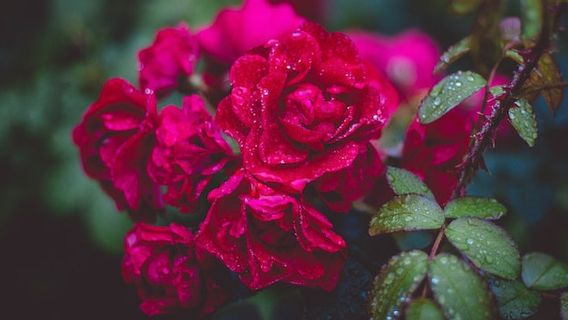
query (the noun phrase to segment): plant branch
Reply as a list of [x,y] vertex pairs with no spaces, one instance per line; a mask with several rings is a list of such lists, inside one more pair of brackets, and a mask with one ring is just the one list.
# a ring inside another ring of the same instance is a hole
[[506,116],[508,111],[517,99],[520,94],[524,84],[527,80],[537,64],[542,55],[550,49],[551,41],[551,30],[557,30],[561,15],[566,11],[566,3],[553,6],[553,28],[549,29],[544,26],[535,46],[531,49],[524,65],[520,65],[513,75],[513,79],[503,97],[496,102],[492,112],[480,130],[475,136],[474,141],[459,167],[458,183],[454,191],[453,198],[463,194],[465,187],[472,179],[479,168],[483,166],[483,153],[492,143],[494,139],[496,130],[500,123]]
[[[496,101],[496,103],[491,113],[479,131],[474,132],[473,140],[469,148],[468,152],[459,166],[458,182],[451,197],[455,198],[463,195],[466,186],[471,180],[479,168],[483,166],[483,153],[493,142],[496,130],[501,122],[505,117],[508,111],[517,99],[525,83],[536,66],[542,55],[550,49],[552,34],[558,27],[561,16],[566,12],[566,4],[562,3],[553,7],[553,21],[551,29],[544,28],[539,36],[538,41],[529,53],[525,64],[519,66],[513,75],[513,79],[503,97]],[[430,251],[429,258],[435,257],[443,239],[446,226],[444,225],[440,230]],[[492,69],[490,75],[484,98],[484,106],[488,97],[488,89],[491,81],[500,63],[500,60]],[[567,83],[560,83],[537,89],[545,89],[557,87],[565,87]]]
[[446,227],[444,224],[439,231],[438,235],[437,235],[433,245],[430,252],[429,256],[430,260],[434,258],[444,237],[444,234]]

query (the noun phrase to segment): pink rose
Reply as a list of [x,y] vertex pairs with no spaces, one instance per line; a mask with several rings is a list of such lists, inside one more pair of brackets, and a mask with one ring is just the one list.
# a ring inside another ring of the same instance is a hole
[[172,106],[167,106],[160,113],[159,122],[156,132],[156,145],[152,153],[148,168],[148,173],[157,184],[168,186],[167,191],[164,196],[165,201],[172,206],[180,208],[183,213],[194,210],[197,204],[199,196],[208,185],[214,175],[220,172],[232,158],[232,152],[229,146],[222,137],[221,133],[214,123],[209,113],[205,108],[203,101],[197,94],[183,98],[182,109]]
[[81,122],[73,131],[73,140],[79,149],[83,167],[88,176],[98,181],[102,187],[115,201],[118,209],[129,209],[135,218],[152,219],[155,211],[163,208],[159,187],[151,181],[146,172],[146,161],[150,156],[154,142],[154,130],[157,124],[156,100],[154,94],[146,94],[139,91],[123,79],[116,78],[106,82],[97,101],[90,105]]
[[335,287],[346,256],[344,240],[333,232],[331,223],[322,214],[302,200],[273,189],[248,176],[244,170],[239,170],[220,187],[209,194],[209,198],[212,204],[206,218],[201,225],[196,240],[201,246],[224,262],[229,269],[239,274],[241,281],[252,289],[260,289],[276,282],[284,282],[303,286],[320,287],[326,290],[331,290]]
[[227,296],[225,292],[212,276],[211,270],[201,261],[207,258],[195,253],[195,246],[192,233],[186,228],[180,225],[174,224],[164,227],[139,223],[125,236],[125,253],[122,265],[122,272],[124,280],[135,285],[141,300],[140,308],[146,315],[151,316],[176,312],[186,312],[196,316],[202,316],[212,312],[226,301]]
[[198,58],[198,45],[197,41],[191,33],[187,25],[182,23],[175,27],[170,27],[162,29],[158,32],[152,45],[142,50],[138,53],[139,61],[139,80],[141,88],[155,91],[159,94],[164,94],[176,88],[181,78],[191,75]]

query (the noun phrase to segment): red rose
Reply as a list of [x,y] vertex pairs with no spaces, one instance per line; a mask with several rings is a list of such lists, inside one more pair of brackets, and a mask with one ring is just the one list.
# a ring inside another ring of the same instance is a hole
[[144,89],[149,89],[157,92],[163,94],[177,87],[180,77],[186,77],[192,74],[194,66],[198,58],[198,47],[197,40],[194,38],[186,24],[181,24],[175,27],[164,28],[158,32],[154,41],[151,46],[140,51],[138,54],[140,65],[139,78],[140,86]]
[[151,159],[148,168],[148,173],[157,184],[169,186],[164,196],[165,201],[172,206],[177,207],[183,212],[193,211],[199,197],[214,175],[222,170],[232,157],[232,151],[223,138],[220,131],[213,122],[211,117],[205,108],[203,100],[197,95],[183,98],[182,109],[172,106],[165,107],[160,113],[159,124],[156,131],[156,146],[153,150]]
[[122,274],[126,282],[135,284],[139,295],[142,301],[140,308],[146,315],[151,316],[188,309],[195,315],[204,315],[213,311],[225,302],[226,294],[209,274],[207,268],[203,268],[200,257],[194,251],[194,242],[192,233],[185,227],[173,223],[166,227],[154,226],[138,222],[125,238],[125,254],[122,265]]
[[121,210],[127,208],[139,218],[148,218],[153,214],[152,210],[163,208],[159,187],[151,181],[146,172],[146,163],[154,144],[154,129],[157,123],[156,102],[153,94],[145,94],[137,90],[123,79],[111,79],[105,84],[97,101],[90,105],[81,122],[73,131],[73,142],[78,146],[84,170],[91,177],[99,182],[104,190],[115,200],[117,207]]
[[340,33],[328,33],[315,24],[304,24],[300,29],[278,40],[272,40],[238,59],[232,67],[230,74],[232,89],[230,95],[222,100],[218,107],[217,120],[220,127],[237,140],[241,148],[245,168],[260,180],[284,184],[296,190],[302,190],[306,184],[325,174],[348,167],[362,151],[366,150],[369,139],[378,138],[382,128],[398,102],[394,88],[376,72],[360,61],[356,50],[347,36]]
[[245,171],[241,169],[220,187],[209,194],[212,205],[204,221],[201,225],[196,240],[203,248],[223,261],[229,269],[239,274],[241,281],[251,289],[260,289],[279,281],[298,285],[319,287],[331,291],[335,286],[345,259],[345,251],[346,245],[343,239],[332,231],[332,226],[325,216],[304,202],[286,194],[276,191],[246,175]]
[[375,182],[384,172],[386,168],[381,159],[376,149],[369,143],[367,148],[362,148],[360,153],[350,166],[337,172],[329,173],[316,180],[314,184],[315,189],[325,204],[331,209],[337,212],[348,212],[351,208],[353,202],[363,197],[369,193],[373,187]]

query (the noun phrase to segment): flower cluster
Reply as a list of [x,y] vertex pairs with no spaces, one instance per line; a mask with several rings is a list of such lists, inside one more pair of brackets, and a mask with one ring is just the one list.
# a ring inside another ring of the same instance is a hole
[[[128,211],[136,225],[125,237],[124,280],[134,284],[142,301],[141,310],[148,315],[188,312],[199,317],[208,314],[231,299],[221,274],[232,272],[248,289],[257,290],[278,282],[332,290],[338,282],[347,254],[347,244],[330,223],[330,215],[349,211],[354,201],[377,192],[388,196],[388,187],[380,185],[384,178],[383,154],[374,143],[399,106],[399,95],[405,104],[423,95],[439,78],[431,73],[439,53],[434,41],[415,30],[390,38],[354,31],[348,34],[332,33],[296,14],[292,6],[281,1],[246,0],[241,7],[222,9],[212,24],[192,32],[184,23],[160,30],[150,46],[139,51],[139,86],[118,78],[106,81],[97,100],[89,106],[73,135],[85,171],[115,202],[118,209]],[[410,126],[400,153],[402,165],[425,179],[442,203],[455,182],[452,172],[465,152],[474,111],[455,110],[439,121],[425,127],[415,121]],[[154,225],[155,221],[171,221],[171,213],[195,215],[184,224]],[[179,98],[181,105],[161,105],[165,97]]]

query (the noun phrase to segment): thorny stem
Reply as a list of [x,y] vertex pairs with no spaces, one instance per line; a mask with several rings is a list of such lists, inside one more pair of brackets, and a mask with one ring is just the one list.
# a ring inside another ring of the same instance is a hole
[[485,88],[482,105],[480,109],[479,115],[477,120],[474,124],[474,126],[472,132],[472,140],[475,135],[476,135],[477,131],[483,120],[485,115],[485,110],[487,105],[489,94],[489,90],[492,82],[497,70],[503,59],[503,57],[501,57],[494,66],[491,71],[488,78]]
[[[492,144],[497,127],[505,117],[507,112],[521,92],[523,86],[543,54],[549,50],[551,38],[550,30],[544,26],[536,44],[529,53],[525,65],[520,65],[514,74],[509,89],[500,100],[497,100],[492,112],[480,130],[476,135],[473,143],[464,159],[460,165],[460,169],[458,183],[453,194],[453,198],[463,194],[466,186],[471,180],[476,172],[483,164],[483,152]],[[561,16],[564,12],[566,8],[566,4],[554,5],[553,26],[552,30],[556,30]]]
[[[495,134],[497,128],[521,92],[524,84],[527,80],[541,57],[550,47],[551,37],[550,30],[557,30],[561,15],[566,12],[566,4],[564,3],[553,7],[554,14],[553,19],[553,29],[543,28],[536,45],[532,48],[524,65],[520,65],[514,74],[513,79],[508,89],[501,99],[497,101],[491,113],[479,131],[475,134],[473,142],[459,167],[458,183],[451,198],[455,198],[463,195],[466,186],[471,180],[476,172],[483,164],[482,154],[492,144]],[[444,224],[439,231],[428,257],[432,259],[436,256],[437,252],[444,237],[445,225]],[[555,87],[564,87],[567,83],[561,83],[552,85],[546,88]],[[490,81],[493,77],[499,63],[499,61],[491,72]],[[487,89],[484,100],[485,105],[487,98]],[[426,293],[426,287],[422,293],[424,297]]]
[[489,94],[489,90],[497,71],[499,67],[503,61],[506,53],[509,50],[514,46],[514,42],[508,42],[502,49],[501,55],[500,57],[493,67],[490,72],[485,86],[485,90],[481,108],[480,109],[478,118],[474,125],[472,132],[472,137],[474,137],[478,130],[482,122],[485,117],[485,110],[487,106]]

